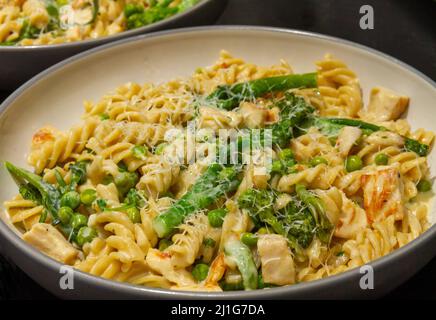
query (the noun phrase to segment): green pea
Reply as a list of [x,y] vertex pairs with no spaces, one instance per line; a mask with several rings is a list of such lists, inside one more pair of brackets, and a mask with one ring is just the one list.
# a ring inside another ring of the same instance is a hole
[[100,120],[103,121],[110,119],[110,116],[108,114],[104,113],[100,114]]
[[319,156],[312,158],[310,161],[310,165],[313,167],[315,167],[321,164],[325,164],[327,165],[328,163],[326,159],[320,156]]
[[80,195],[80,199],[83,204],[87,206],[91,205],[96,199],[97,198],[96,191],[93,189],[85,189]]
[[430,181],[425,179],[422,180],[421,179],[417,185],[417,188],[419,192],[427,192],[431,190],[432,189],[432,185]]
[[160,251],[163,251],[173,244],[173,242],[171,240],[167,239],[161,239],[159,242],[159,243],[158,247]]
[[222,226],[224,219],[228,211],[226,211],[228,210],[223,208],[221,209],[217,209],[213,210],[208,213],[208,220],[210,225],[215,228],[218,228]]
[[104,176],[102,180],[102,184],[105,185],[109,185],[109,184],[114,182],[114,180],[112,176],[110,175],[106,175],[108,176]]
[[62,196],[61,199],[60,203],[62,207],[65,206],[75,209],[80,205],[80,196],[78,192],[74,191],[69,191]]
[[269,230],[265,227],[262,227],[258,229],[257,234],[262,234],[260,235],[265,234],[269,234]]
[[140,211],[135,207],[131,207],[126,210],[126,212],[128,216],[133,223],[139,223],[141,222],[141,218]]
[[91,242],[96,236],[97,238],[97,233],[95,229],[92,228],[87,226],[84,226],[80,228],[76,237],[76,242],[79,246],[83,246],[86,243]]
[[74,214],[71,220],[71,225],[73,228],[74,229],[78,229],[81,227],[86,226],[88,222],[88,218],[85,215],[77,213],[75,214]]
[[280,160],[275,160],[272,162],[271,171],[271,172],[275,173],[279,173],[283,172],[284,168],[284,166]]
[[216,241],[214,239],[210,238],[205,238],[203,241],[203,245],[207,247],[215,247],[216,243]]
[[384,154],[385,153],[380,153],[376,155],[375,160],[375,164],[378,165],[387,165],[388,163],[389,158],[388,155]]
[[348,157],[345,162],[345,165],[347,172],[352,172],[358,170],[360,170],[363,166],[363,164],[361,158],[355,155]]
[[280,159],[284,160],[288,160],[293,159],[294,156],[292,150],[290,149],[282,149],[284,150],[280,151],[278,155]]
[[132,153],[134,157],[141,160],[145,160],[146,156],[148,152],[147,147],[138,145],[132,148]]
[[138,176],[136,172],[131,172],[125,171],[127,172],[122,171],[124,172],[119,172],[114,179],[114,182],[118,190],[121,195],[125,195],[131,188],[134,188],[138,180]]
[[73,216],[74,212],[73,211],[70,207],[61,207],[59,210],[58,214],[59,218],[62,223],[62,224],[67,225],[70,221]]
[[155,154],[157,155],[161,155],[163,152],[165,148],[168,144],[166,143],[162,143],[158,145],[155,149]]
[[200,282],[206,279],[209,271],[209,266],[205,264],[200,263],[200,264],[195,265],[193,269],[192,270],[192,274],[195,279]]
[[241,242],[248,246],[254,246],[257,244],[258,238],[257,236],[252,233],[243,233],[241,236]]

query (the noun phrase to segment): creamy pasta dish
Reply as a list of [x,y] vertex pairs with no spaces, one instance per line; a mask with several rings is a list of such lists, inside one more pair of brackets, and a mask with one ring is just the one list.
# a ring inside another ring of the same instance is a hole
[[190,77],[157,84],[126,83],[96,101],[85,101],[82,121],[65,131],[47,125],[34,134],[28,159],[32,172],[6,161],[5,166],[19,188],[19,195],[4,203],[12,223],[20,230],[25,241],[53,259],[93,275],[143,286],[195,291],[253,290],[289,285],[322,278],[360,266],[385,255],[415,239],[429,227],[428,204],[432,187],[427,160],[434,134],[423,129],[413,130],[401,116],[409,106],[409,97],[383,87],[372,88],[365,107],[358,77],[345,63],[330,55],[317,62],[313,73],[295,74],[285,60],[268,68],[248,63],[223,51],[215,64],[197,69]]
[[131,29],[142,27],[167,18],[183,11],[197,4],[200,0],[0,0],[0,45],[16,45],[20,46],[54,44],[91,39],[112,35]]

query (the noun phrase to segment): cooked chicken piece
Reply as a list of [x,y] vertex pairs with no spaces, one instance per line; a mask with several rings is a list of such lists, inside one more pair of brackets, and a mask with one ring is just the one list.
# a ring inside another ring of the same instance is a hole
[[65,264],[72,265],[75,261],[79,251],[73,247],[55,227],[49,224],[41,223],[36,223],[29,231],[24,234],[22,238],[27,242],[47,255],[60,262]]
[[278,285],[284,285],[293,284],[295,281],[295,268],[293,259],[290,251],[288,247],[287,240],[282,236],[274,234],[269,234],[267,235],[262,235],[259,239],[257,245],[262,267],[262,274],[264,282],[266,283]]
[[339,134],[336,144],[336,146],[343,157],[347,156],[353,146],[361,136],[362,134],[362,130],[356,127],[353,127],[347,126],[343,128],[342,128]]
[[359,231],[364,229],[368,224],[366,214],[364,210],[346,196],[345,193],[335,187],[328,190],[317,190],[316,192],[324,203],[326,210],[326,214],[331,223],[335,226],[334,236],[347,239],[353,238]]
[[210,128],[215,131],[217,131],[220,129],[228,129],[237,128],[241,123],[243,119],[242,115],[236,112],[223,110],[217,108],[209,107],[200,107],[199,110],[200,118],[199,128]]
[[404,213],[404,209],[402,201],[402,187],[397,166],[386,166],[377,168],[373,171],[362,175],[361,180],[363,191],[364,206],[368,219],[371,223],[376,221],[380,221],[393,214],[396,220],[402,220]]
[[251,128],[259,128],[264,127],[266,121],[268,117],[268,109],[250,102],[242,102],[240,108],[238,112],[242,115],[243,119],[243,123],[246,127]]
[[406,109],[409,103],[409,97],[400,95],[391,90],[381,87],[376,87],[371,90],[370,99],[367,109],[366,116],[368,119],[379,122],[382,121],[394,120],[398,119],[401,115]]
[[154,271],[162,275],[171,282],[176,284],[179,287],[191,287],[196,284],[192,276],[189,272],[184,269],[176,269],[173,265],[171,261],[171,255],[167,252],[163,252],[157,249],[150,248],[147,254],[146,258],[146,262],[149,267]]

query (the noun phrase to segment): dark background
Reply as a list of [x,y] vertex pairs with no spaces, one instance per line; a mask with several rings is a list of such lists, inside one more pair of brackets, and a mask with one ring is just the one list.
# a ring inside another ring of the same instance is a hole
[[[431,78],[436,80],[436,0],[229,0],[227,8],[216,24],[237,24],[270,26],[297,29],[321,33],[347,39],[376,49],[388,54],[413,66]],[[9,261],[0,255],[0,299],[50,299],[55,298],[35,283]],[[423,298],[436,300],[436,257],[422,270],[410,280],[387,296],[388,299],[399,298]],[[374,9],[375,22],[374,30],[360,30],[359,21],[361,16],[359,12],[360,6],[370,4]],[[0,92],[0,102],[8,96],[11,92]]]

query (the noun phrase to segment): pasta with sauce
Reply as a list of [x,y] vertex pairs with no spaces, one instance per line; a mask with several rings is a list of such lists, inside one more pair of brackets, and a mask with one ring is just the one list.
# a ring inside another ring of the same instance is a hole
[[200,0],[83,0],[0,0],[0,45],[10,45],[27,46],[57,44],[98,38],[117,34],[124,31],[141,27],[165,19],[182,12],[197,4]]
[[381,87],[372,89],[368,106],[364,106],[358,77],[345,63],[329,55],[316,64],[318,72],[296,75],[285,61],[269,68],[247,63],[223,51],[215,65],[198,69],[191,77],[156,85],[126,83],[96,102],[86,101],[82,123],[64,132],[49,125],[35,132],[28,160],[34,173],[7,162],[6,167],[19,186],[19,195],[4,203],[11,221],[23,234],[23,239],[50,257],[96,276],[140,285],[178,290],[210,291],[263,289],[319,279],[371,262],[414,240],[429,227],[428,202],[432,189],[427,158],[435,134],[421,128],[412,132],[407,120],[399,118],[408,106],[410,98]]

